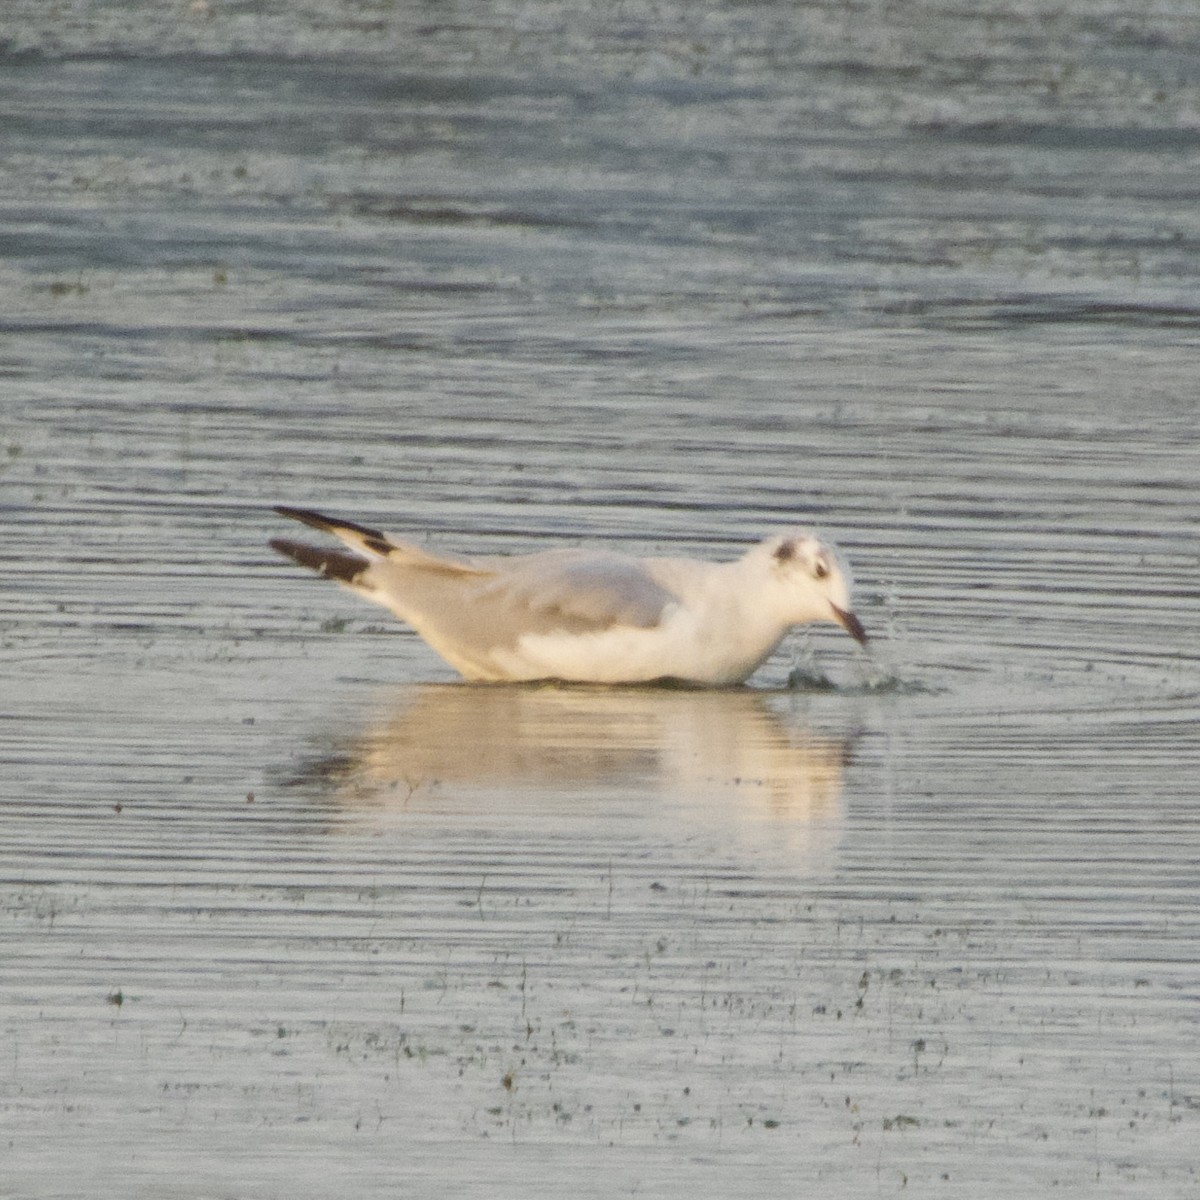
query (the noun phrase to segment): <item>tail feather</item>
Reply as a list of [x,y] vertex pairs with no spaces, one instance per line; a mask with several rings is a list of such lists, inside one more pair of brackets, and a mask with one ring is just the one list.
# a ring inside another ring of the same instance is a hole
[[368,560],[348,552],[314,547],[288,539],[277,538],[269,540],[271,547],[280,553],[332,580],[349,586],[370,589],[362,577],[371,564]]

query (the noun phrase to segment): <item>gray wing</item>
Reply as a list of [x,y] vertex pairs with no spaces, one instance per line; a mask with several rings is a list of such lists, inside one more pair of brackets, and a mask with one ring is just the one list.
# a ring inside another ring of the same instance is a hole
[[275,512],[337,536],[356,554],[322,551],[287,539],[273,539],[274,549],[364,594],[408,619],[414,610],[433,623],[453,626],[466,608],[474,608],[469,624],[492,620],[517,627],[510,641],[526,632],[603,630],[617,624],[646,629],[658,624],[666,608],[678,598],[654,579],[640,561],[613,552],[566,549],[509,558],[470,559],[425,551],[368,526],[305,509],[277,506]]
[[523,636],[552,633],[587,634],[622,626],[645,629],[656,626],[679,597],[653,577],[643,562],[614,553],[569,549],[509,558],[468,559],[432,554],[367,527],[304,510],[280,508],[281,514],[336,535],[355,552],[324,550],[283,539],[272,540],[273,548],[390,610],[413,626],[442,656],[463,671],[491,672],[493,651],[516,645]]
[[558,628],[574,632],[598,631],[620,625],[647,629],[658,625],[667,607],[679,598],[655,580],[638,561],[615,553],[563,549],[507,561],[504,565],[494,564],[495,576],[472,587],[471,593],[482,606],[497,605],[519,623],[523,612],[530,631],[543,632]]
[[509,559],[474,560],[475,574],[456,574],[389,561],[373,563],[363,578],[365,596],[389,608],[413,626],[429,643],[462,671],[470,665],[491,670],[493,652],[516,646],[523,636],[557,633],[584,634],[599,632],[621,625],[645,629],[657,625],[677,597],[659,584],[636,561],[613,554],[566,550]]

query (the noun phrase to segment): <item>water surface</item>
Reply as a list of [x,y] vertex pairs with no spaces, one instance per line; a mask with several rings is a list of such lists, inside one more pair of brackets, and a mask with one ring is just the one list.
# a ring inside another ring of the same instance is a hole
[[[1191,5],[926,4],[900,27],[886,6],[599,4],[132,4],[99,12],[10,4],[0,49],[0,956],[0,1196],[222,1196],[912,1194],[1191,1196],[1197,1189],[1200,689],[1197,645],[1200,48]],[[275,502],[319,507],[459,551],[511,552],[593,539],[636,552],[727,556],[777,526],[809,521],[835,535],[853,565],[874,658],[830,626],[796,636],[742,691],[468,687],[388,616],[272,557]]]

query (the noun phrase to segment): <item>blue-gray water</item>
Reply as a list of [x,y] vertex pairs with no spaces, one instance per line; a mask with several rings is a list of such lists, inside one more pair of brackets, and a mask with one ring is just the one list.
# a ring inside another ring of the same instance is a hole
[[[220,3],[66,6],[12,0],[0,41],[0,1197],[79,1197],[974,1195],[1194,1196],[1200,1105],[1200,709],[1197,366],[1200,347],[1200,33],[1192,2],[968,4]],[[831,627],[794,638],[742,692],[466,687],[399,624],[269,554],[273,503],[308,504],[464,551],[506,552],[593,539],[632,550],[722,557],[776,526],[808,521],[832,532],[853,564],[874,661]],[[794,665],[835,686],[787,689]]]

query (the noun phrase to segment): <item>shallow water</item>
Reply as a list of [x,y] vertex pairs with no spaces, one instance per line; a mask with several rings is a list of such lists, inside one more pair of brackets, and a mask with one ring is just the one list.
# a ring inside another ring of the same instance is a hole
[[[886,7],[571,4],[127,6],[105,13],[11,4],[0,48],[0,755],[0,1196],[645,1195],[1069,1194],[1170,1197],[1195,1194],[1200,976],[1197,350],[1200,339],[1200,49],[1191,5],[928,5],[902,30]],[[834,533],[853,565],[872,658],[830,626],[795,636],[743,691],[466,687],[402,626],[269,554],[279,502],[319,507],[465,551],[504,552],[593,538],[631,550],[723,556],[777,525],[806,520]]]

